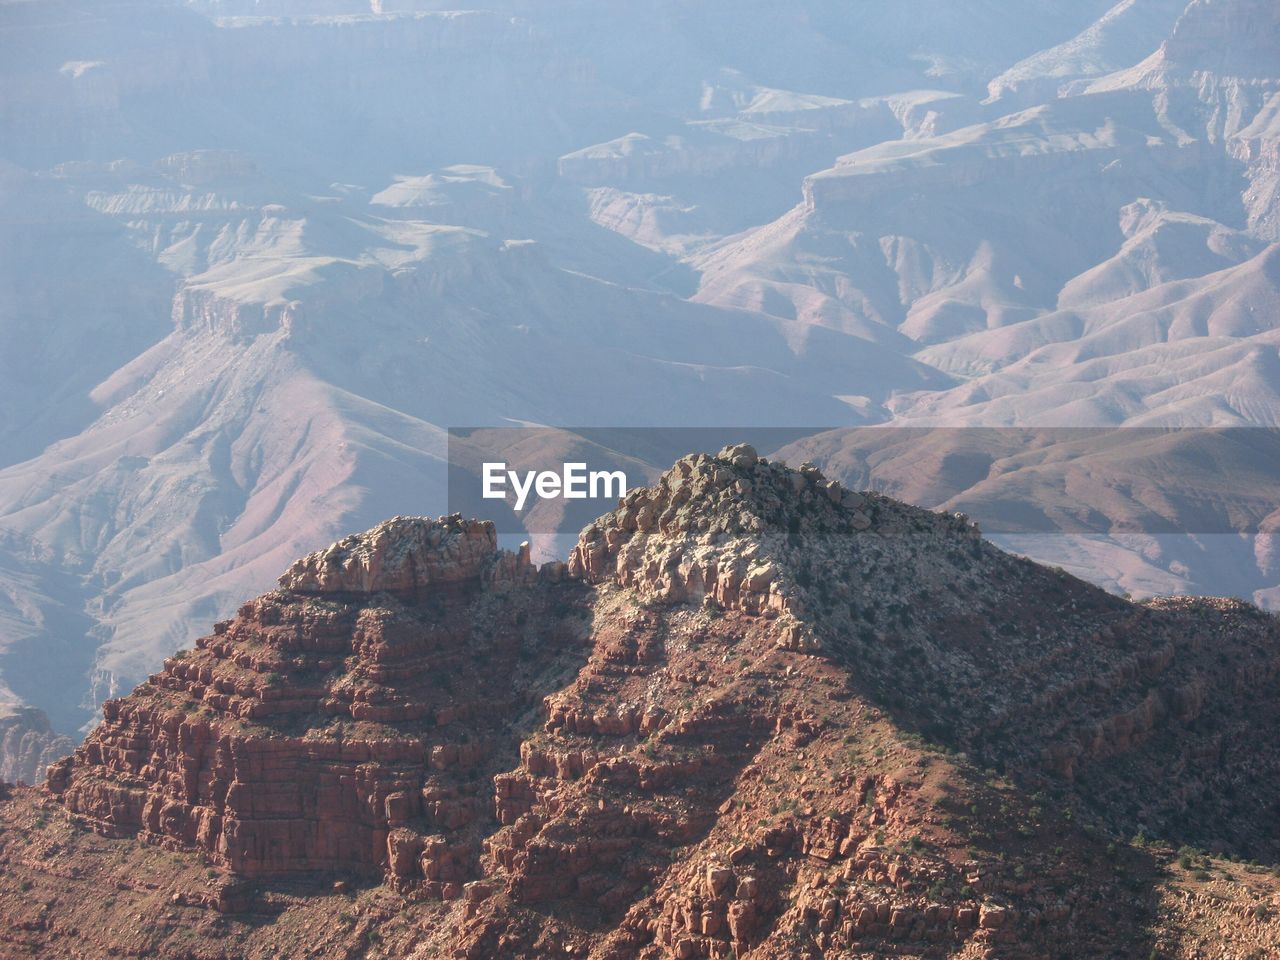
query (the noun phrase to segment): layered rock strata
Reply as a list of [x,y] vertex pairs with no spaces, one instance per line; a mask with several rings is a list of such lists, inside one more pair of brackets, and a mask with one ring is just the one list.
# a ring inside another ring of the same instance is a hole
[[[807,464],[796,471],[737,447],[687,458],[584,530],[567,563],[534,568],[527,554],[498,551],[492,525],[460,518],[397,518],[297,562],[273,592],[251,602],[127,697],[106,704],[103,723],[69,759],[51,766],[44,798],[21,792],[0,811],[14,827],[0,843],[0,900],[22,949],[86,949],[91,907],[61,904],[30,914],[6,884],[52,882],[37,864],[66,863],[58,883],[91,883],[164,847],[174,859],[147,862],[157,890],[218,944],[209,955],[343,957],[373,949],[406,957],[764,958],[830,956],[1191,956],[1208,947],[1243,951],[1276,941],[1280,928],[1267,905],[1280,888],[1262,866],[1227,889],[1225,863],[1179,845],[1273,863],[1280,855],[1272,801],[1280,787],[1280,756],[1263,733],[1280,721],[1275,686],[1280,635],[1275,619],[1237,601],[1169,600],[1137,605],[995,549],[964,516],[920,511],[872,493],[848,492]],[[93,946],[186,957],[179,927],[159,923],[155,933],[101,933]],[[148,893],[129,900],[143,917]]]
[[[178,849],[197,849],[238,876],[287,876],[317,871],[386,872],[398,882],[465,879],[459,871],[474,870],[476,843],[469,835],[455,841],[450,857],[461,865],[440,874],[425,841],[462,835],[483,811],[477,784],[516,754],[519,736],[508,727],[529,704],[525,680],[582,642],[571,622],[547,613],[548,582],[558,578],[555,564],[539,572],[526,555],[498,551],[492,524],[454,518],[396,518],[298,562],[280,579],[281,589],[247,604],[189,651],[176,655],[129,697],[104,704],[104,722],[74,754],[50,768],[48,785],[71,812],[108,836],[138,835]],[[505,609],[496,598],[518,584],[524,600],[517,608]],[[561,587],[555,602],[566,605],[573,588]],[[405,848],[416,845],[419,855],[406,867]]]

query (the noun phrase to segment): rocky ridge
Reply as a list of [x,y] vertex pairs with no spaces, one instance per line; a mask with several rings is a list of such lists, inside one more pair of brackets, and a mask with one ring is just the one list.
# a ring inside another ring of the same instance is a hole
[[[497,700],[528,708],[507,681],[531,632],[558,629],[525,604],[519,618],[491,610],[493,597],[517,584],[536,594],[541,579],[556,579],[563,564],[534,568],[525,552],[498,551],[492,523],[449,518],[393,518],[360,537],[348,538],[295,564],[280,578],[282,589],[243,606],[234,620],[221,622],[190,651],[173,657],[132,696],[105,704],[104,722],[72,756],[50,767],[49,786],[76,815],[107,836],[141,835],[174,849],[197,849],[238,876],[279,876],[319,870],[378,871],[387,863],[388,835],[414,816],[453,831],[476,819],[476,803],[461,786],[486,769],[500,749],[489,721]],[[528,657],[534,668],[563,650],[563,632]],[[470,697],[460,701],[450,688],[465,681]],[[484,677],[480,657],[502,670]]]
[[[1222,859],[1280,861],[1280,842],[1268,804],[1280,782],[1278,760],[1262,735],[1277,719],[1275,619],[1237,601],[1172,600],[1136,605],[994,548],[964,516],[931,513],[831,482],[812,466],[792,470],[741,446],[686,459],[585,530],[566,563],[534,567],[527,554],[498,551],[492,525],[460,518],[397,518],[293,564],[275,591],[253,601],[128,696],[106,704],[103,723],[71,758],[52,766],[44,792],[20,791],[0,811],[9,829],[0,843],[0,907],[10,928],[0,952],[42,949],[186,956],[641,957],[987,956],[1195,956],[1200,949],[1242,952],[1277,942],[1278,883],[1264,869]],[[58,885],[114,883],[134,913],[125,915],[57,893]]]
[[[1273,317],[1278,167],[1275,5],[1255,0],[892,5],[850,24],[825,0],[794,10],[719,2],[688,16],[677,4],[445,12],[420,3],[65,2],[0,8],[0,45],[25,52],[0,64],[7,306],[1,318],[0,580],[6,581],[0,680],[67,734],[93,719],[87,707],[129,689],[210,618],[228,616],[298,555],[384,517],[444,502],[443,424],[506,422],[730,423],[746,408],[769,423],[1274,424],[1277,410]],[[1222,592],[1222,569],[1253,571],[1237,588],[1267,603],[1275,574],[1263,552],[1155,554],[1113,543],[1101,563],[1039,552],[1132,592]],[[1127,227],[1134,204],[1164,210],[1165,225],[1137,243]],[[68,614],[65,656],[36,638]]]

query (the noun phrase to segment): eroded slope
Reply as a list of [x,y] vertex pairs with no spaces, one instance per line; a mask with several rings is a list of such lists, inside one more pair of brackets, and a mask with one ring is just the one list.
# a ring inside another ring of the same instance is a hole
[[[688,458],[585,530],[567,563],[534,568],[524,555],[497,552],[491,526],[474,521],[397,519],[294,564],[276,592],[258,599],[120,702],[71,760],[51,767],[48,789],[5,803],[0,902],[8,920],[4,950],[197,956],[438,957],[1192,956],[1199,950],[1264,951],[1277,941],[1276,878],[1264,870],[1207,859],[1192,846],[1272,864],[1279,859],[1273,802],[1280,775],[1266,732],[1275,725],[1275,620],[1238,602],[1173,600],[1139,606],[993,548],[967,520],[845,490],[810,466],[794,471],[741,447]],[[86,891],[115,887],[110,910]]]

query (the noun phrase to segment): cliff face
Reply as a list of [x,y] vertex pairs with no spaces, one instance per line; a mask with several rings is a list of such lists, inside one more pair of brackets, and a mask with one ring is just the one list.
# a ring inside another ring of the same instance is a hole
[[[483,815],[478,786],[515,757],[520,718],[535,701],[525,683],[582,641],[571,620],[547,614],[548,588],[526,556],[498,552],[492,524],[447,517],[438,521],[397,518],[294,564],[280,580],[282,589],[243,606],[234,620],[221,622],[190,651],[174,657],[131,696],[105,704],[103,723],[73,755],[50,768],[49,787],[75,815],[106,836],[139,836],[170,848],[197,850],[238,876],[287,876],[319,871],[381,872],[388,863],[388,837],[409,821],[452,834]],[[457,859],[472,863],[479,849],[470,836],[455,843]],[[518,585],[522,602],[505,607],[496,598]],[[567,604],[574,588],[561,586],[555,602]]]
[[70,753],[74,745],[70,738],[59,735],[52,730],[47,716],[40,710],[28,707],[8,708],[0,704],[0,782],[33,784],[43,782],[48,765]]
[[[276,591],[254,600],[125,698],[106,704],[104,722],[68,760],[52,765],[44,792],[21,791],[0,809],[0,897],[5,949],[185,956],[641,957],[988,956],[1194,956],[1199,949],[1254,949],[1278,942],[1274,876],[1174,848],[1184,844],[1266,862],[1280,859],[1273,805],[1280,769],[1265,732],[1276,724],[1276,621],[1239,602],[1173,600],[1138,606],[993,548],[963,516],[930,513],[834,484],[812,467],[792,470],[740,447],[686,459],[585,530],[567,562],[535,568],[524,553],[502,553],[487,522],[397,518],[293,564]],[[110,884],[112,906],[64,892]]]
[[1275,49],[1280,40],[1280,11],[1265,0],[1194,0],[1179,19],[1163,50],[1171,62],[1201,70],[1251,79],[1273,79]]

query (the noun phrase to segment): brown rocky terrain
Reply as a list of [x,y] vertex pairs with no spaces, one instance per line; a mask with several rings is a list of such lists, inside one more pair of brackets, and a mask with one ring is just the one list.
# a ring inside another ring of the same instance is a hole
[[994,548],[963,515],[932,513],[842,487],[808,465],[794,471],[742,447],[686,458],[585,530],[567,562],[534,566],[526,552],[502,552],[488,522],[396,518],[293,564],[274,591],[247,604],[126,697],[106,703],[102,725],[37,788],[13,788],[0,806],[0,952],[3,957],[426,958],[1207,957],[1280,957],[1280,753],[1276,747],[1280,629],[1275,618],[1239,601],[1171,599],[1136,604]]

